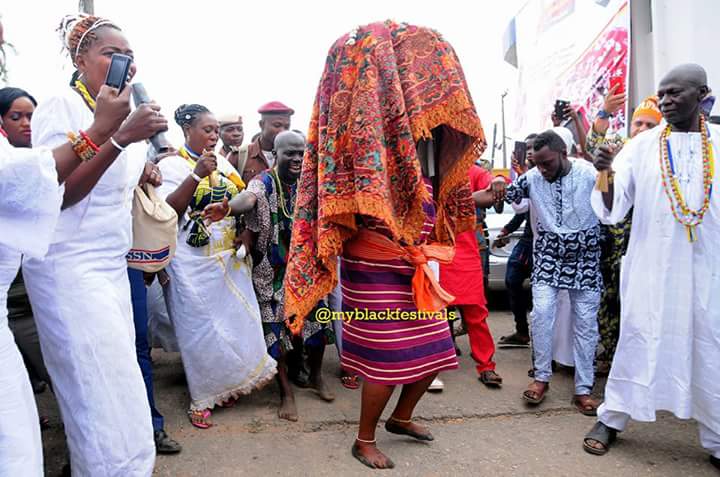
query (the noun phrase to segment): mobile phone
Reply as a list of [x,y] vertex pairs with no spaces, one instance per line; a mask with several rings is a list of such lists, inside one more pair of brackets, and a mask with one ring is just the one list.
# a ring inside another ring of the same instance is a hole
[[560,121],[567,119],[567,115],[566,111],[565,111],[570,104],[570,102],[566,100],[562,100],[558,99],[555,103],[555,107],[554,109],[555,115]]
[[524,141],[516,141],[514,147],[514,154],[516,159],[521,167],[523,167],[526,161],[527,145]]
[[615,76],[610,78],[609,85],[609,90],[612,90],[617,84],[618,86],[617,90],[613,93],[616,95],[624,94],[625,92],[623,77]]
[[108,69],[105,84],[122,91],[127,84],[130,67],[133,61],[132,58],[126,55],[116,53],[112,55],[110,67]]

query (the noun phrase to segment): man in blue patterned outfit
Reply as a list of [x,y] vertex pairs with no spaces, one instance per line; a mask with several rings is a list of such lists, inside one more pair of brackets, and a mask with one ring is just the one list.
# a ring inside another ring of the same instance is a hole
[[573,317],[573,350],[575,365],[575,393],[573,402],[580,412],[587,415],[595,415],[599,403],[590,396],[594,381],[593,363],[599,337],[597,321],[602,285],[600,270],[600,232],[598,220],[591,207],[590,199],[596,180],[596,172],[591,164],[583,160],[568,159],[565,141],[556,133],[547,131],[536,137],[533,147],[535,167],[521,176],[507,188],[505,200],[510,203],[528,198],[537,216],[538,231],[533,255],[534,263],[532,275],[533,313],[531,328],[535,359],[534,380],[523,394],[523,399],[532,404],[539,404],[544,399],[552,373],[551,367],[553,331],[559,291],[566,288],[569,292]]

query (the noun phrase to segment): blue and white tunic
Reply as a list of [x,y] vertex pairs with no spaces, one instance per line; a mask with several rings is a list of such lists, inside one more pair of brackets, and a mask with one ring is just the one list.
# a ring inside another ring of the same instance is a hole
[[553,182],[548,182],[535,167],[517,179],[507,190],[506,201],[510,203],[518,203],[527,197],[532,202],[538,227],[536,240],[534,246],[534,266],[532,276],[532,284],[543,284],[558,288],[592,291],[600,291],[602,287],[602,279],[599,268],[600,258],[600,232],[598,219],[591,206],[590,199],[596,180],[596,171],[592,165],[583,160],[570,159],[572,166],[569,173]]

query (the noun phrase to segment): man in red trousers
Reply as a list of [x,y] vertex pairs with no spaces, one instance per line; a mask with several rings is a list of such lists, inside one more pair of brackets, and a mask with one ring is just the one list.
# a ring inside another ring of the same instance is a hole
[[[457,235],[453,263],[440,266],[440,284],[447,292],[456,297],[451,306],[456,306],[460,311],[468,333],[472,356],[475,361],[479,380],[488,387],[500,387],[503,379],[496,372],[494,359],[495,345],[487,322],[488,312],[483,281],[483,269],[474,229]],[[477,165],[473,165],[469,172],[472,192],[487,190],[493,181],[493,176],[489,171]],[[477,207],[487,207],[493,204],[480,204],[476,202]]]

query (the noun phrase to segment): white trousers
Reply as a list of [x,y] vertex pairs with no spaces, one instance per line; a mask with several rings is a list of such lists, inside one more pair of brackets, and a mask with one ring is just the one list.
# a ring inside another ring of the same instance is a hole
[[[620,412],[607,410],[604,404],[598,408],[598,420],[607,426],[618,431],[623,431],[630,420],[630,415]],[[703,424],[698,422],[699,434],[701,445],[715,457],[720,459],[720,435],[714,432],[709,428]]]

